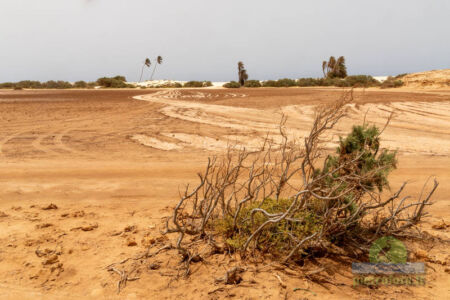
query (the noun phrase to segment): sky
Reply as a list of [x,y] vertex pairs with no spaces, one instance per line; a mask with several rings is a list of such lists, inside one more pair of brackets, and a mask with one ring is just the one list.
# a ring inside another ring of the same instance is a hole
[[[156,70],[155,79],[228,81],[237,79],[237,61],[243,61],[251,79],[265,80],[283,78],[318,77],[322,75],[321,62],[331,56],[345,56],[349,75],[364,74],[378,76],[450,68],[450,0],[444,0],[306,0],[158,0],[0,0],[0,81],[41,80],[91,81],[103,76],[125,75],[130,82],[138,79],[143,61],[148,56],[152,61],[160,54],[165,62]],[[150,72],[146,71],[145,78],[149,78]]]

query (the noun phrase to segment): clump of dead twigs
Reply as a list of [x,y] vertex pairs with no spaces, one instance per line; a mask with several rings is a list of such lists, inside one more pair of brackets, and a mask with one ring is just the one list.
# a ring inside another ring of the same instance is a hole
[[[346,137],[341,137],[335,154],[325,147],[327,133],[345,116],[346,106],[353,98],[348,94],[330,105],[318,107],[309,133],[303,140],[289,139],[285,129],[286,118],[282,118],[280,126],[281,143],[277,143],[268,138],[258,151],[230,148],[223,158],[209,158],[205,171],[199,175],[199,184],[192,188],[186,187],[171,217],[167,219],[165,233],[179,233],[175,247],[181,254],[188,267],[190,261],[200,259],[193,242],[201,240],[213,246],[214,251],[239,252],[243,257],[258,253],[269,254],[287,265],[310,251],[327,251],[336,245],[354,254],[358,249],[364,250],[378,237],[387,235],[402,236],[425,216],[425,207],[431,204],[430,200],[439,183],[435,180],[432,189],[417,199],[402,195],[406,182],[391,196],[383,199],[383,192],[388,186],[388,174],[397,167],[396,152],[382,149],[380,137],[383,130],[365,123],[354,127]],[[190,241],[186,241],[186,236],[191,236]]]

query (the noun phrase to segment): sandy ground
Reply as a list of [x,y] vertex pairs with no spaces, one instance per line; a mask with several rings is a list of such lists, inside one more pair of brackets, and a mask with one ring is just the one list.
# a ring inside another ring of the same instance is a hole
[[[411,249],[411,255],[425,251],[428,270],[425,287],[395,288],[384,287],[375,289],[352,286],[350,261],[338,262],[323,260],[338,284],[318,284],[305,280],[303,276],[288,276],[280,270],[279,274],[287,286],[283,288],[271,272],[264,272],[264,261],[259,272],[246,272],[243,284],[218,290],[213,278],[223,276],[224,268],[215,268],[214,263],[195,265],[190,279],[175,279],[173,268],[178,262],[173,252],[158,256],[148,263],[160,263],[163,267],[159,270],[148,269],[139,275],[139,280],[129,282],[120,295],[115,294],[119,275],[104,270],[110,264],[143,252],[149,243],[165,243],[158,239],[163,219],[177,202],[179,188],[196,180],[195,173],[202,169],[208,155],[220,155],[230,143],[240,143],[250,148],[258,146],[267,132],[276,139],[276,127],[282,113],[288,116],[289,135],[300,137],[307,132],[315,105],[336,100],[344,90],[329,88],[263,88],[232,90],[221,89],[186,90],[0,91],[0,299],[69,299],[73,298],[158,299],[181,297],[188,299],[215,299],[229,297],[252,299],[278,299],[286,296],[290,299],[395,298],[443,299],[450,294],[449,253],[446,245],[422,245],[420,249]],[[349,116],[329,135],[334,141],[354,123],[361,123],[366,112],[368,121],[382,125],[391,111],[395,111],[395,118],[383,134],[383,146],[400,151],[399,168],[391,177],[392,189],[398,188],[405,179],[411,181],[407,193],[417,197],[429,175],[435,175],[441,182],[423,229],[433,234],[449,239],[448,229],[433,229],[432,225],[443,221],[450,225],[450,92],[445,90],[423,92],[410,89],[388,90],[355,90],[355,102],[348,108]],[[236,259],[224,256],[222,261],[233,265]],[[293,292],[296,287],[308,289]]]

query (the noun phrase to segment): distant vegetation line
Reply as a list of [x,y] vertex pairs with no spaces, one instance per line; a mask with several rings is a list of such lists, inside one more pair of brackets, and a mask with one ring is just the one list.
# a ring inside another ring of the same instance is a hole
[[[393,88],[404,85],[400,78],[406,74],[402,74],[394,77],[390,77],[382,83],[376,80],[372,76],[366,75],[360,75],[348,76],[344,78],[309,78],[291,79],[287,78],[276,80],[268,80],[264,81],[254,80],[246,80],[242,86],[240,82],[232,81],[224,84],[224,88],[237,88],[244,87],[248,88],[269,87],[324,87],[328,86],[343,87],[370,87]],[[145,87],[140,87],[127,83],[125,76],[116,76],[114,77],[104,77],[100,78],[96,81],[92,82],[79,81],[72,83],[65,81],[48,81],[44,82],[25,80],[26,81],[0,83],[0,89],[91,89],[96,87],[107,88],[140,88],[145,89]],[[196,88],[209,87],[213,85],[211,81],[189,81],[183,84],[176,82],[167,82],[154,87],[156,88]]]
[[[222,86],[226,88],[236,88],[245,87],[249,88],[268,87],[324,87],[328,86],[343,87],[370,87],[393,88],[403,86],[401,79],[406,74],[402,74],[395,77],[389,77],[384,82],[380,82],[369,75],[359,75],[347,76],[346,59],[342,56],[336,58],[331,55],[327,62],[325,59],[322,63],[323,78],[310,78],[269,80],[264,81],[256,80],[249,80],[249,75],[242,61],[238,61],[238,81],[231,81]],[[44,82],[25,80],[27,81],[0,83],[0,89],[64,89],[79,88],[83,89],[90,88],[139,88],[144,89],[148,87],[139,85],[134,85],[127,82],[125,76],[116,76],[114,77],[103,77],[94,82],[79,81],[72,83],[65,81],[50,81]],[[189,81],[183,84],[173,81],[164,82],[151,88],[200,88],[213,86],[212,81]],[[152,62],[149,58],[145,58],[140,71],[139,84],[143,77],[145,68],[151,69]],[[161,65],[163,61],[162,56],[156,56],[153,70],[151,74],[150,81],[152,80],[156,70],[157,65]]]
[[401,75],[394,77],[389,77],[382,83],[378,81],[369,75],[354,75],[352,76],[348,76],[344,78],[309,78],[291,79],[287,78],[276,80],[258,81],[260,80],[248,80],[242,85],[238,82],[234,81],[224,84],[224,88],[236,88],[245,87],[249,88],[268,87],[325,87],[329,86],[340,87],[369,87],[392,88],[403,86],[403,82],[401,80]]

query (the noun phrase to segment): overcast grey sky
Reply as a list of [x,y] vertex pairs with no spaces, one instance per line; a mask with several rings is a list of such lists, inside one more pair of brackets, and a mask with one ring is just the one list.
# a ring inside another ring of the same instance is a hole
[[162,79],[226,81],[236,79],[236,64],[241,59],[245,64],[251,79],[265,79],[309,77],[321,76],[321,62],[330,55],[346,57],[349,74],[385,75],[445,68],[450,68],[450,0],[444,0],[270,0],[71,0],[0,0],[0,82],[24,80],[92,80],[105,75],[125,75],[130,81],[138,78],[141,64],[145,57],[164,56],[164,63],[158,71],[156,77]]

